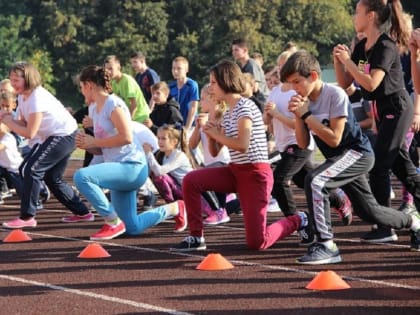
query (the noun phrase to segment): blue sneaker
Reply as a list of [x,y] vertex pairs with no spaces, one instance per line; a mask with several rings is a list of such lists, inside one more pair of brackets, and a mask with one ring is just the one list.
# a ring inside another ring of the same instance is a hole
[[328,248],[321,243],[318,242],[311,245],[308,249],[307,253],[303,256],[297,259],[296,262],[300,264],[315,265],[338,263],[342,261],[339,251],[335,243],[332,250]]

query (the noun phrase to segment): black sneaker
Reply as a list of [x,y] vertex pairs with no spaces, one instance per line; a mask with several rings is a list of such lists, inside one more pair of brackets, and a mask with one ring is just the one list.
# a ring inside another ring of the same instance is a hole
[[362,242],[373,243],[386,243],[396,241],[398,240],[398,237],[394,230],[394,229],[386,227],[380,226],[376,228],[373,227],[371,231],[362,236],[361,239]]
[[321,243],[313,243],[308,249],[307,253],[303,256],[297,259],[296,262],[300,264],[315,265],[338,263],[342,261],[339,251],[335,243],[334,245],[334,249],[330,250]]
[[148,210],[153,209],[158,199],[158,198],[154,193],[150,192],[149,195],[143,197],[143,210]]
[[308,223],[308,224],[297,231],[300,236],[301,240],[300,245],[303,246],[308,246],[314,243],[315,239],[314,233],[312,228],[311,224]]
[[44,208],[42,203],[39,199],[36,204],[36,210],[43,210]]
[[410,231],[411,238],[410,247],[411,252],[412,251],[420,251],[420,230],[416,231],[418,232]]
[[39,196],[42,203],[46,203],[51,198],[51,194],[49,188],[44,184],[40,192],[40,196]]
[[169,249],[172,251],[176,251],[183,252],[193,251],[206,250],[206,246],[205,242],[200,240],[201,239],[193,236],[188,236],[180,243]]

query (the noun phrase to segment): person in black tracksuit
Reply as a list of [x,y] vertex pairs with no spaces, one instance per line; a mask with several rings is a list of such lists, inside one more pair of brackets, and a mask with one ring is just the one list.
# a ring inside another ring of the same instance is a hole
[[[420,208],[420,177],[408,154],[404,141],[413,119],[413,103],[405,87],[397,43],[402,44],[401,30],[395,28],[391,16],[397,17],[402,14],[400,1],[393,1],[390,5],[384,4],[382,0],[362,0],[357,3],[354,19],[355,30],[366,35],[355,47],[352,55],[346,45],[337,45],[334,49],[334,64],[338,82],[341,87],[346,88],[354,81],[358,83],[364,98],[372,101],[372,106],[377,128],[377,140],[374,147],[375,157],[375,164],[370,173],[370,183],[374,196],[381,205],[390,206],[390,182],[389,171],[391,170],[413,196],[417,212]],[[380,226],[363,236],[362,240],[369,242],[383,242],[392,241],[397,239],[395,232],[389,227]],[[389,34],[385,33],[386,25],[392,25]]]

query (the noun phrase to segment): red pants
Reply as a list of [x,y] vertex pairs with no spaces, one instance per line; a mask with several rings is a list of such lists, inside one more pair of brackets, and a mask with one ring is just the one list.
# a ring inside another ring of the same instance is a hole
[[230,193],[235,192],[238,194],[243,214],[246,234],[246,241],[249,248],[254,249],[266,249],[273,245],[276,241],[289,235],[299,228],[301,224],[301,220],[299,215],[293,215],[278,221],[268,226],[266,214],[273,183],[272,169],[268,163],[230,164],[227,166],[211,168],[205,168],[192,171],[185,176],[182,185],[184,200],[186,206],[190,233],[193,236],[203,236],[203,223],[201,205],[201,192],[210,190],[225,193]]

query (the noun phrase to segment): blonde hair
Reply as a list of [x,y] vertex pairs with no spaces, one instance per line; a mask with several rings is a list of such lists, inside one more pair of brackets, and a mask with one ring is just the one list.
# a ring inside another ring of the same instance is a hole
[[9,74],[13,72],[14,73],[23,78],[25,83],[25,90],[33,91],[33,90],[39,86],[41,86],[42,82],[41,76],[39,72],[33,65],[29,63],[24,61],[20,61],[12,65],[9,71]]
[[246,88],[241,94],[241,95],[248,98],[252,96],[253,91],[252,91],[254,86],[255,86],[256,81],[253,75],[249,73],[243,73],[242,75],[244,83],[246,84],[247,83],[252,87],[250,93]]
[[[214,118],[218,121],[220,121],[227,108],[227,106],[226,102],[222,101],[223,102],[215,103],[215,108],[214,112],[215,116]],[[210,84],[208,83],[204,85],[201,90],[201,93],[205,93],[210,97],[211,97],[208,91],[209,89]]]
[[[177,140],[179,149],[186,154],[193,168],[197,167],[196,163],[190,152],[188,145],[187,132],[183,126],[179,123],[173,124],[175,125],[167,124],[163,125],[158,128],[158,132],[163,131],[167,132],[170,140]],[[161,165],[164,157],[164,152],[158,151],[156,154],[156,159]]]
[[283,51],[277,58],[277,64],[278,66],[279,62],[282,62],[284,64],[287,60],[294,52],[295,51],[285,50],[287,51]]
[[182,64],[186,65],[187,72],[189,69],[189,63],[188,59],[182,56],[176,56],[178,57],[174,58],[172,63],[175,63],[177,62],[184,63]]

